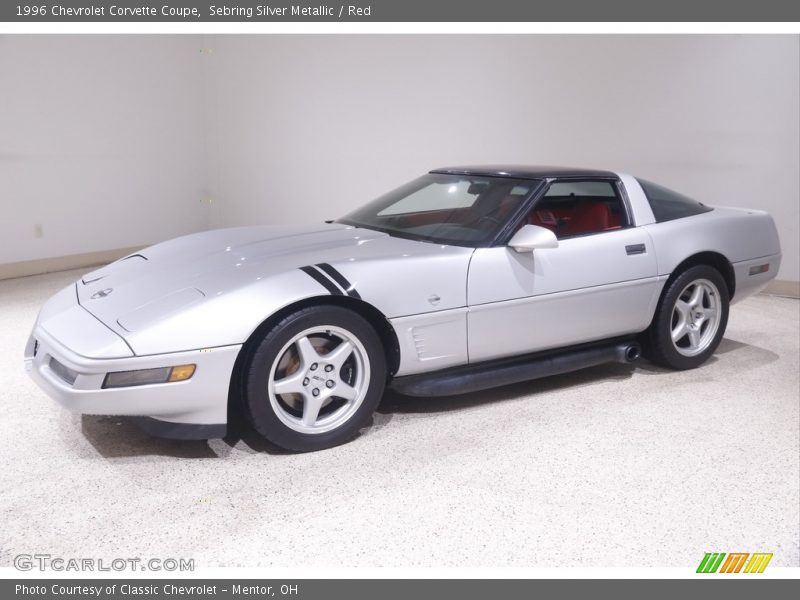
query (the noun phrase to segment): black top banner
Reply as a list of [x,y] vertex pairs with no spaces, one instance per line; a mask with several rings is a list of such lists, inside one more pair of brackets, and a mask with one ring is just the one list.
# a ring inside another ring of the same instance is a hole
[[349,3],[325,3],[321,1],[211,0],[56,0],[43,2],[12,0],[3,0],[0,4],[0,21],[33,22],[353,22],[663,22],[800,22],[800,2],[788,0],[760,0],[756,3],[738,0],[672,0],[665,2],[653,0],[353,0]]

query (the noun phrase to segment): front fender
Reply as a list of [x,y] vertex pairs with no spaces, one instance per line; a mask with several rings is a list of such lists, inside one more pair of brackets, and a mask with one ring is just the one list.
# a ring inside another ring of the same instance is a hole
[[134,332],[119,331],[137,355],[144,355],[224,346],[244,343],[256,328],[271,315],[288,305],[313,297],[327,295],[328,290],[299,270],[293,270],[264,278],[255,277],[253,282],[225,292],[218,292],[176,314]]

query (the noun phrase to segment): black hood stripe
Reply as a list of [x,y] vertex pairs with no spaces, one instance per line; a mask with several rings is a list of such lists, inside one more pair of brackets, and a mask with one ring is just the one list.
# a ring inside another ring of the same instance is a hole
[[318,270],[310,266],[299,267],[301,270],[323,286],[333,295],[344,295],[344,292]]
[[328,263],[320,263],[315,265],[316,267],[320,269],[332,279],[350,296],[357,299],[361,299],[361,296],[352,284],[337,270]]

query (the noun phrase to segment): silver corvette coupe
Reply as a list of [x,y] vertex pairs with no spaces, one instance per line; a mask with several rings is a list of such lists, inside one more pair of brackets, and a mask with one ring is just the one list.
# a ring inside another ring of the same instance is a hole
[[253,226],[197,233],[155,245],[90,273],[53,296],[41,309],[25,351],[25,366],[42,389],[71,410],[92,414],[131,415],[152,434],[182,439],[204,439],[225,436],[230,416],[244,414],[257,432],[276,445],[295,451],[317,450],[348,441],[366,424],[388,385],[407,395],[436,396],[474,391],[614,361],[635,361],[642,351],[652,362],[674,369],[698,368],[715,351],[725,331],[730,304],[762,290],[778,271],[782,253],[773,219],[763,211],[711,207],[653,183],[615,172],[564,168],[494,166],[435,169],[338,220],[307,226]]

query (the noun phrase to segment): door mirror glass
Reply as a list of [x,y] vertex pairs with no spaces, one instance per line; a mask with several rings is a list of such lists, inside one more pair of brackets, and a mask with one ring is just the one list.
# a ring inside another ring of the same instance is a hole
[[512,238],[507,245],[518,252],[531,252],[536,249],[553,248],[558,248],[558,241],[554,232],[544,227],[529,224],[522,227]]

